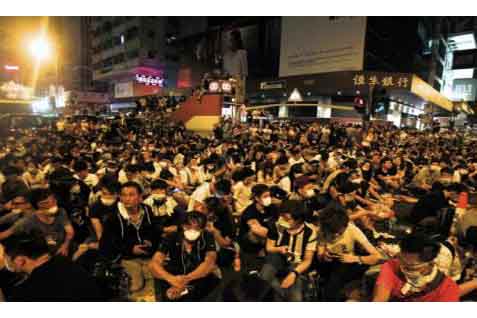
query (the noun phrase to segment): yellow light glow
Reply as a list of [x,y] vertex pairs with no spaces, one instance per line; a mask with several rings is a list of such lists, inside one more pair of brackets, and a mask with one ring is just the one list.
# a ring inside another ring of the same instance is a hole
[[44,60],[50,57],[51,55],[51,47],[47,40],[45,38],[42,37],[35,39],[32,43],[30,48],[32,56],[39,61]]

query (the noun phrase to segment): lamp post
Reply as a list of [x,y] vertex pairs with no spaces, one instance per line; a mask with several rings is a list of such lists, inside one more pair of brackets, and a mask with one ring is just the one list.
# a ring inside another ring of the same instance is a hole
[[[38,68],[44,60],[45,61],[49,59],[54,55],[55,61],[54,60],[55,66],[54,64],[55,70],[55,96],[57,94],[58,86],[59,68],[58,64],[59,56],[59,52],[53,53],[53,48],[51,42],[45,36],[41,35],[32,41],[30,48],[30,52],[37,64]],[[54,48],[57,50],[59,48]]]

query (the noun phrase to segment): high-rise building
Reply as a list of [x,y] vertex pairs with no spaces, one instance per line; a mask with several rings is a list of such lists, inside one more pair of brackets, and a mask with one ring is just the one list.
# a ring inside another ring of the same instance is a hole
[[174,89],[177,85],[177,53],[168,44],[183,36],[199,32],[205,27],[202,18],[197,17],[91,17],[87,23],[89,27],[89,47],[91,56],[92,80],[97,87],[101,82],[116,99],[129,99],[143,96],[163,94],[167,89]]

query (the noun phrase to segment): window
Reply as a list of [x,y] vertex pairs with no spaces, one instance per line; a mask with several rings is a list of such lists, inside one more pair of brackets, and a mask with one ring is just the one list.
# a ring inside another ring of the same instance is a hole
[[114,59],[114,64],[120,64],[124,62],[125,61],[125,57],[124,54],[121,54],[114,56],[113,61]]
[[137,50],[133,50],[135,51],[131,51],[127,52],[127,58],[129,59],[133,59],[138,57],[139,55],[139,51]]
[[137,37],[139,33],[139,30],[137,26],[130,28],[126,33],[126,41],[133,39]]
[[121,41],[121,36],[118,36],[113,38],[113,42],[114,46],[117,46],[122,44]]

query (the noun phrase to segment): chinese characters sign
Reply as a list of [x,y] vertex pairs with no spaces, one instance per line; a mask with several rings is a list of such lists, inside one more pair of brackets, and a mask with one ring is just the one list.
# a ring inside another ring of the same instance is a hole
[[408,76],[396,74],[397,75],[385,74],[386,73],[380,74],[376,74],[372,73],[366,74],[362,74],[358,73],[352,78],[354,86],[371,86],[369,87],[377,86],[395,88],[409,89],[411,82]]

